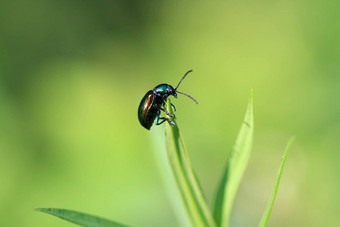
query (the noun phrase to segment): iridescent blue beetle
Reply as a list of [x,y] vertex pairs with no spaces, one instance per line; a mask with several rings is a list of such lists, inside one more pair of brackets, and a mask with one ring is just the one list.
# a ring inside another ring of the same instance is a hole
[[[197,104],[198,104],[194,98],[187,94],[177,91],[177,89],[181,83],[183,79],[187,76],[188,73],[192,72],[192,70],[188,70],[182,78],[178,84],[176,88],[174,88],[168,84],[161,84],[157,86],[153,89],[147,92],[141,101],[138,110],[138,117],[140,124],[144,127],[149,130],[156,118],[156,125],[159,125],[166,121],[167,121],[173,126],[175,125],[173,121],[171,121],[175,116],[167,111],[165,107],[166,101],[168,96],[172,95],[177,99],[177,93],[184,95],[190,98]],[[160,117],[160,111],[164,111],[168,117]],[[174,111],[176,110],[174,105],[171,102],[171,105]]]

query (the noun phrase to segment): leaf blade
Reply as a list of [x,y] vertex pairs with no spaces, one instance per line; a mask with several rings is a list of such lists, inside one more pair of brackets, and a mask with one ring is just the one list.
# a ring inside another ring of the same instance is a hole
[[286,146],[285,150],[277,175],[276,180],[271,198],[268,203],[267,207],[266,208],[259,224],[259,227],[265,227],[269,219],[274,203],[277,193],[283,170],[287,157],[288,153],[293,142],[295,138],[296,137],[291,137]]
[[253,103],[253,93],[251,92],[245,117],[238,135],[234,146],[228,157],[226,165],[215,196],[213,208],[213,215],[217,226],[228,226],[229,222],[229,218],[232,206],[239,184],[241,180],[249,159],[251,151],[253,138],[254,128]]
[[[173,118],[175,125],[173,128],[168,122],[165,126],[166,146],[167,154],[169,163],[183,202],[186,211],[192,226],[216,226],[213,219],[208,207],[202,191],[197,178],[192,167],[190,160],[177,124]],[[168,98],[167,107],[167,111],[173,114],[173,111],[170,104],[170,100]]]
[[110,220],[87,214],[75,211],[65,209],[49,208],[38,208],[34,210],[36,210],[45,213],[50,214],[65,220],[73,223],[76,224],[87,227],[127,227],[126,225],[120,224],[116,222],[110,221]]

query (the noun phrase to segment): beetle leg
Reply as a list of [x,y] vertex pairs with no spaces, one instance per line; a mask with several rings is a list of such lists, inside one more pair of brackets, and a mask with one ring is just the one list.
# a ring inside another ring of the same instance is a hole
[[[176,111],[176,110],[175,106],[171,103],[170,104],[174,112]],[[165,108],[166,104],[166,102],[164,101],[162,106]]]
[[160,108],[160,110],[164,111],[166,114],[167,115],[171,118],[175,118],[175,115],[169,113],[166,109]]
[[[158,117],[160,116],[159,113],[158,113],[156,117],[156,121],[155,124],[158,125],[159,125],[165,122],[166,121],[168,121],[171,125],[173,128],[175,125],[175,123],[168,118],[162,117]],[[163,121],[159,122],[159,119]]]
[[176,110],[175,106],[171,103],[170,103],[174,112],[176,111]]

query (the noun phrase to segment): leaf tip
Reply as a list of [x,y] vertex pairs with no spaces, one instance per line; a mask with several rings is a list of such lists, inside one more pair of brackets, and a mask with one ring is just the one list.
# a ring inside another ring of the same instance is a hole
[[33,211],[41,212],[45,213],[49,213],[50,215],[52,208],[34,208]]
[[253,96],[254,96],[253,92],[253,88],[250,90],[249,103],[251,106],[252,108],[253,106]]
[[288,142],[286,146],[286,151],[287,153],[290,149],[291,145],[292,145],[296,138],[295,134],[293,137],[292,135]]

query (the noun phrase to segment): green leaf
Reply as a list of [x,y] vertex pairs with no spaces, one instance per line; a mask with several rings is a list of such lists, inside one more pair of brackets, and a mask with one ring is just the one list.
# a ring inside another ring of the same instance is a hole
[[253,107],[253,95],[251,91],[251,93],[248,106],[243,123],[240,130],[234,146],[228,157],[226,166],[221,180],[220,181],[215,197],[213,209],[213,215],[217,226],[228,226],[230,214],[232,206],[237,190],[246,167],[250,156],[252,145],[254,128]]
[[265,211],[259,224],[260,227],[265,227],[269,219],[274,203],[277,193],[279,185],[283,170],[286,160],[288,153],[293,142],[295,138],[293,137],[292,137],[287,144],[279,169],[277,174],[276,181],[271,198],[267,206]]
[[60,218],[79,225],[87,227],[126,227],[126,225],[121,224],[102,218],[91,215],[86,214],[79,212],[64,209],[48,208],[40,208],[36,209],[36,210],[56,216]]
[[[165,126],[165,139],[168,158],[172,171],[174,177],[184,205],[185,209],[190,221],[192,226],[207,226],[211,227],[215,226],[215,224],[209,209],[198,181],[194,172],[186,149],[181,136],[178,125],[174,119],[175,126],[173,127],[167,122]],[[170,104],[170,100],[168,98],[167,105],[167,112],[174,114]]]

